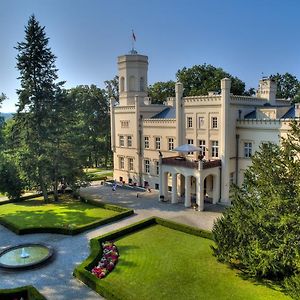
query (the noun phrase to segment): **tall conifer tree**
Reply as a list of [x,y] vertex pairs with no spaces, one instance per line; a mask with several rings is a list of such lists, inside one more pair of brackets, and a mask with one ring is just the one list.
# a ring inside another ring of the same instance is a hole
[[53,165],[57,166],[57,151],[53,151],[54,142],[54,135],[63,132],[56,129],[60,126],[56,116],[60,109],[58,101],[63,97],[62,82],[57,82],[58,77],[55,62],[56,58],[53,54],[48,46],[49,39],[46,36],[44,28],[39,24],[34,15],[29,18],[27,26],[25,28],[25,40],[17,45],[16,49],[18,50],[17,61],[17,67],[20,72],[21,87],[18,91],[19,98],[15,129],[18,139],[17,143],[18,155],[21,167],[31,185],[36,187],[42,190],[45,201],[48,201],[47,188],[56,180],[55,186],[57,187],[57,168]]

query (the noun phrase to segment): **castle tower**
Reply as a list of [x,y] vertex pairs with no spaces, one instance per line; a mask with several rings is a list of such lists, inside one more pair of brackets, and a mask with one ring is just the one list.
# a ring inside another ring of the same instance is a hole
[[271,105],[274,105],[276,101],[277,85],[276,81],[272,79],[268,78],[264,78],[260,80],[259,83],[258,89],[256,95],[259,98],[263,98],[267,100],[268,100]]
[[119,96],[120,106],[135,105],[135,96],[137,96],[141,105],[143,103],[144,99],[147,95],[147,81],[148,61],[148,57],[143,55],[137,54],[137,51],[131,51],[131,53],[126,55],[120,56],[118,58],[119,85],[119,90],[120,98]]

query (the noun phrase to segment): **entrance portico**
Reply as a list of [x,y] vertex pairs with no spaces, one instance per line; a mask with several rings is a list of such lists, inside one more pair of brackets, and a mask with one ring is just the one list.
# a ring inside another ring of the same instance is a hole
[[203,160],[195,161],[191,161],[184,157],[176,156],[177,157],[160,158],[160,176],[159,199],[169,200],[168,185],[169,187],[169,177],[172,176],[171,183],[172,190],[171,199],[172,204],[178,203],[178,196],[182,196],[181,191],[178,195],[178,186],[182,192],[183,181],[184,181],[184,203],[185,207],[190,207],[192,202],[192,198],[195,198],[198,206],[198,210],[203,211],[204,209],[204,197],[211,198],[214,204],[218,202],[220,198],[220,176],[221,160],[201,161]]

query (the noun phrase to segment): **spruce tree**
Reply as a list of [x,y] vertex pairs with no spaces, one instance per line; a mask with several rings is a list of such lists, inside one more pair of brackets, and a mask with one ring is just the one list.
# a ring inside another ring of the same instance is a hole
[[81,163],[79,158],[80,144],[76,139],[72,138],[72,129],[74,126],[74,111],[61,82],[57,82],[58,78],[55,62],[56,58],[52,52],[48,45],[49,40],[46,36],[44,27],[41,27],[34,15],[31,16],[25,29],[25,40],[17,45],[16,49],[18,50],[17,61],[17,67],[20,72],[21,87],[18,91],[19,98],[17,114],[15,118],[16,123],[14,129],[14,133],[17,138],[16,141],[17,157],[27,180],[28,186],[40,189],[43,193],[44,198],[46,202],[48,199],[47,191],[52,188],[57,199],[58,182],[63,179],[71,184],[75,181],[76,174],[81,173]]
[[287,137],[283,139],[280,146],[269,143],[262,145],[261,149],[252,158],[252,164],[245,173],[244,183],[241,187],[233,186],[232,191],[232,205],[215,224],[213,230],[214,239],[217,246],[213,248],[215,255],[222,261],[235,265],[251,276],[282,281],[285,280],[287,286],[290,281],[295,291],[297,288],[300,297],[300,225],[300,162],[299,158],[300,148],[300,131],[299,126],[295,121],[291,126],[291,130]]

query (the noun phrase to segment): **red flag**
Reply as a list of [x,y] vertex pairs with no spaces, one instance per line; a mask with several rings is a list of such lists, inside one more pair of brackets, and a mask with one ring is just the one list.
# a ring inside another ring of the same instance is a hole
[[134,41],[136,41],[136,37],[134,33],[134,31],[132,31],[132,37]]

